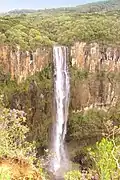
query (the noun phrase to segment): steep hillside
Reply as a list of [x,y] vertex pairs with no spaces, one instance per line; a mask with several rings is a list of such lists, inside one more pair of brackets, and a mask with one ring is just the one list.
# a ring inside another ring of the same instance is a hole
[[120,10],[120,1],[118,0],[109,0],[105,1],[101,1],[94,3],[89,3],[84,5],[78,6],[77,5],[76,10],[78,10],[80,12],[94,12],[107,11],[111,11]]
[[18,10],[16,9],[8,12],[8,14],[26,14],[30,13],[39,12],[43,14],[48,14],[63,13],[61,12],[68,13],[76,12],[83,13],[99,12],[104,11],[113,11],[120,10],[120,1],[118,0],[107,0],[105,1],[99,1],[95,3],[89,3],[84,5],[80,5],[75,7],[66,8],[68,7],[62,8],[57,8],[41,10],[42,9],[37,10],[25,9]]

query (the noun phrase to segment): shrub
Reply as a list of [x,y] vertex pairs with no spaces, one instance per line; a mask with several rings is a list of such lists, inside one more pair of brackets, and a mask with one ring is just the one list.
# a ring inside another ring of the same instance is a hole
[[96,150],[94,151],[90,151],[91,156],[93,157],[96,165],[97,170],[99,174],[101,180],[108,180],[114,177],[114,174],[117,168],[116,166],[116,162],[114,158],[113,153],[114,146],[113,142],[107,139],[108,138],[104,138],[100,141],[102,142],[97,142],[96,145]]
[[72,170],[74,171],[70,171],[66,173],[64,177],[65,179],[66,180],[81,180],[81,175],[80,171],[76,170]]
[[9,173],[7,168],[0,168],[0,180],[11,180],[11,178],[10,173]]
[[0,111],[0,156],[6,156],[4,155],[11,156],[23,156],[28,157],[33,159],[35,156],[35,148],[34,143],[32,144],[26,141],[26,134],[27,134],[29,130],[27,126],[26,125],[26,120],[25,113],[22,111],[17,110],[13,109],[13,110],[5,108],[1,108]]

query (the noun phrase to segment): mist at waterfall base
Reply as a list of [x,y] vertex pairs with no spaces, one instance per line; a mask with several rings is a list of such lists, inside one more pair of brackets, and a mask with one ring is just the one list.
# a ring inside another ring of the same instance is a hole
[[54,117],[55,119],[53,127],[52,137],[52,151],[53,155],[50,164],[50,169],[57,179],[61,178],[68,169],[69,168],[69,164],[68,157],[65,145],[65,137],[67,130],[67,120],[68,116],[69,100],[70,87],[69,76],[67,61],[67,54],[68,48],[64,46],[54,46],[53,48],[53,52],[54,72]]

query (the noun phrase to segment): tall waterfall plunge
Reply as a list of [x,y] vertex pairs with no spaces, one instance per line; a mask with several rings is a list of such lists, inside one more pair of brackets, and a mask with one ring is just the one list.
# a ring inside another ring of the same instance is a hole
[[65,137],[67,129],[68,107],[69,109],[69,98],[70,86],[68,69],[67,62],[67,47],[61,46],[55,46],[53,47],[53,51],[54,71],[54,96],[55,114],[55,118],[53,130],[53,150],[54,156],[51,162],[51,164],[52,172],[57,176],[59,173],[61,169],[64,169],[64,171],[67,166],[68,168],[68,161],[67,154],[65,148]]

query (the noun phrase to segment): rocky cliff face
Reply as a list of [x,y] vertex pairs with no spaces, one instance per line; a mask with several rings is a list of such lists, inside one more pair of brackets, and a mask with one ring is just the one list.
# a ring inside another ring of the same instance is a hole
[[[110,47],[104,46],[94,43],[89,44],[82,42],[76,42],[70,49],[69,53],[70,57],[72,66],[75,66],[78,70],[83,71],[87,71],[89,74],[87,78],[85,78],[81,81],[78,77],[80,75],[75,76],[74,84],[72,84],[71,94],[73,98],[72,98],[71,102],[73,109],[79,109],[88,107],[92,105],[113,105],[118,101],[120,92],[119,74],[120,70],[120,47]],[[30,75],[33,75],[35,72],[40,71],[45,67],[46,67],[48,63],[52,61],[52,49],[47,47],[42,47],[38,49],[34,52],[22,52],[17,46],[16,50],[10,47],[6,46],[0,46],[0,63],[5,71],[10,73],[12,79],[17,79],[18,83],[25,79]]]
[[[99,70],[105,70],[109,72],[113,71],[115,72],[119,72],[120,70],[120,47],[109,47],[100,45],[96,43],[86,44],[88,43],[80,42],[76,42],[70,49],[70,54],[72,66],[76,66],[78,68],[82,70],[86,70],[90,72],[95,72]],[[19,47],[15,49],[12,48],[8,46],[1,46],[0,49],[0,64],[7,73],[8,71],[11,75],[11,79],[17,79],[20,83],[24,78],[25,80],[27,76],[32,75],[37,71],[41,71],[48,63],[48,62],[52,60],[52,49],[47,47],[43,47],[36,49],[37,50],[33,52],[31,51],[24,51],[26,52],[21,51]]]
[[82,70],[85,69],[91,72],[95,72],[98,70],[115,71],[115,72],[118,71],[119,73],[120,69],[120,47],[110,47],[103,45],[103,46],[96,43],[93,43],[89,44],[82,42],[76,42],[71,48],[72,65],[75,65]]
[[[117,48],[101,46],[95,43],[91,44],[81,43],[75,43],[75,45],[71,47],[69,52],[72,67],[70,67],[71,79],[71,90],[70,109],[70,113],[69,120],[72,117],[77,116],[76,114],[83,109],[86,110],[92,107],[98,107],[106,109],[108,107],[113,106],[118,102],[120,102],[120,78],[119,74],[120,66],[120,50],[117,46]],[[27,113],[27,123],[30,129],[30,133],[29,138],[31,141],[36,139],[38,143],[38,147],[46,148],[48,146],[49,138],[49,131],[51,130],[53,106],[52,99],[53,101],[53,95],[52,68],[50,63],[50,67],[46,70],[39,73],[36,79],[29,84],[30,87],[24,92],[13,91],[14,94],[10,93],[10,104],[11,108],[15,108],[23,110]],[[9,47],[3,46],[5,47],[0,47],[0,63],[3,67],[6,72],[10,72],[11,76],[11,79],[17,79],[19,83],[28,76],[33,74],[37,71],[40,71],[49,64],[47,63],[52,61],[52,50],[48,48],[40,48],[33,52],[21,52],[20,49],[14,50]],[[88,125],[81,122],[80,126],[81,128],[81,137],[79,138],[80,144],[83,138],[83,145],[87,140],[89,145],[92,138],[92,143],[96,142],[96,138],[102,136],[101,126],[103,122],[100,123],[94,122],[92,128],[91,127],[92,123],[88,121]]]
[[31,51],[24,51],[26,52],[21,51],[19,47],[18,47],[15,49],[12,48],[8,46],[1,46],[0,49],[0,64],[4,70],[5,72],[10,73],[11,77],[12,80],[17,79],[18,83],[26,79],[29,75],[33,75],[35,72],[40,71],[46,66],[51,58],[51,49],[49,48],[43,47],[36,49],[37,50],[33,52]]
[[78,78],[79,74],[75,77],[74,85],[72,85],[71,93],[73,98],[72,99],[72,105],[73,109],[79,110],[83,108],[94,106],[100,107],[104,106],[112,106],[116,104],[119,100],[120,90],[119,92],[120,86],[119,78],[120,66],[120,47],[112,47],[102,46],[96,43],[87,44],[82,42],[78,42],[73,46],[71,48],[71,52],[72,66],[74,66],[78,69],[82,71],[87,71],[88,73],[87,77],[81,80]]

